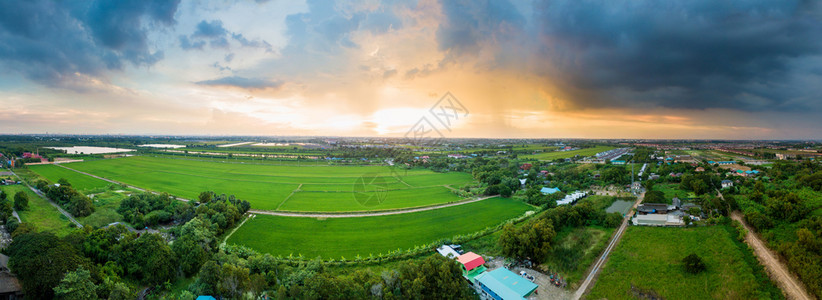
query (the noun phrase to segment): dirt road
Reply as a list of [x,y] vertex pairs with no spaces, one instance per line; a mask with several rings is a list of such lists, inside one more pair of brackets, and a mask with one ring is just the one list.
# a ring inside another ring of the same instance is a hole
[[807,291],[804,286],[787,268],[778,258],[760,239],[745,222],[739,212],[736,211],[731,214],[732,219],[739,221],[748,232],[745,238],[746,243],[754,250],[754,253],[771,277],[783,291],[787,299],[798,299],[796,300],[815,299]]
[[[273,211],[253,210],[249,210],[250,213],[268,215],[292,217],[329,218],[365,217],[392,215],[409,213],[425,211],[461,205],[480,201],[499,196],[494,195],[463,201],[439,205],[415,208],[378,212],[368,212],[338,213],[333,214],[325,213],[305,213],[283,212]],[[77,170],[61,165],[57,166],[82,174],[89,176],[115,184],[124,184],[119,182]],[[127,185],[130,188],[141,191],[147,191],[157,194],[157,192],[149,191],[135,186]],[[185,201],[191,201],[193,200],[177,197],[176,200]]]
[[[630,213],[625,216],[621,225],[616,231],[605,249],[599,259],[597,259],[583,282],[574,294],[572,299],[578,300],[594,285],[599,273],[604,266],[610,253],[621,239],[622,235],[627,228],[632,215]],[[644,194],[640,194],[631,209],[635,209],[639,205],[644,197]]]

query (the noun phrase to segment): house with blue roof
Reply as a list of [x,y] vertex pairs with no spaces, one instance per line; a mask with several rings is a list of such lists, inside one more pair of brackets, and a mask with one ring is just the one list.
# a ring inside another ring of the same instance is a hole
[[538,285],[521,276],[516,274],[505,268],[499,268],[481,274],[475,278],[481,290],[481,298],[485,299],[508,300],[514,299],[519,300],[529,296],[537,289]]
[[544,195],[549,195],[558,192],[560,192],[560,189],[558,188],[552,188],[544,187],[541,189],[541,193]]

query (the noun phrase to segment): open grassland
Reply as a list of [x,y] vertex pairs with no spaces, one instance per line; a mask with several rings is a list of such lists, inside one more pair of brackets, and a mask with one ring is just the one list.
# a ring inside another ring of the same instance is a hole
[[[767,277],[756,259],[744,244],[737,241],[727,226],[718,226],[687,228],[632,227],[628,228],[622,240],[611,255],[596,284],[587,299],[635,299],[638,292],[655,295],[659,298],[670,299],[782,299],[781,293]],[[692,252],[700,256],[707,267],[706,271],[694,275],[684,272],[681,260]]]
[[[288,166],[214,162],[141,156],[67,164],[67,167],[142,188],[169,193],[183,198],[196,199],[200,192],[209,190],[233,195],[251,202],[254,209],[269,210],[277,209],[307,211],[337,211],[374,210],[421,206],[455,201],[459,200],[442,185],[461,185],[471,181],[470,175],[464,173],[442,174],[423,169],[402,170],[394,173],[388,166]],[[367,192],[375,185],[389,189],[387,199],[393,198],[398,201],[386,200],[386,207],[374,206],[368,207],[360,206],[355,198],[355,190]],[[410,193],[401,189],[413,189],[419,196],[409,198]],[[319,193],[310,191],[321,191],[325,188],[342,193]],[[426,187],[432,189],[417,189]]]
[[61,178],[65,179],[77,190],[82,192],[94,189],[103,188],[109,186],[111,183],[66,169],[58,166],[49,164],[50,165],[40,165],[28,166],[29,169],[34,172],[43,177],[52,183],[56,183]]
[[567,227],[557,233],[550,253],[544,264],[547,269],[552,272],[558,272],[569,284],[573,288],[577,288],[586,274],[588,269],[599,256],[607,245],[611,235],[615,229],[591,226],[574,228]]
[[584,157],[589,156],[595,155],[597,153],[613,149],[616,147],[604,146],[595,146],[595,147],[577,150],[569,151],[556,151],[546,152],[528,155],[524,155],[518,156],[521,158],[530,159],[547,160],[551,160],[569,158],[579,155]]
[[19,191],[23,191],[29,196],[29,208],[18,212],[22,222],[34,225],[37,231],[46,231],[51,232],[59,236],[63,236],[69,233],[72,229],[70,221],[64,216],[53,206],[46,200],[39,196],[24,185],[15,185],[11,186],[3,186],[2,189],[8,195],[8,199],[13,199],[14,195]]
[[116,222],[124,222],[123,217],[116,210],[120,205],[121,202],[134,192],[130,190],[119,190],[99,189],[89,194],[95,206],[95,212],[88,216],[76,219],[85,226],[100,227]]
[[248,221],[231,236],[227,243],[247,246],[262,252],[285,256],[302,254],[305,258],[313,258],[319,256],[326,258],[353,258],[357,255],[365,256],[382,254],[399,249],[406,249],[463,234],[468,234],[496,225],[505,220],[521,215],[532,207],[517,200],[501,198],[492,198],[482,201],[422,212],[372,217],[340,218],[332,218],[324,219],[259,215]]

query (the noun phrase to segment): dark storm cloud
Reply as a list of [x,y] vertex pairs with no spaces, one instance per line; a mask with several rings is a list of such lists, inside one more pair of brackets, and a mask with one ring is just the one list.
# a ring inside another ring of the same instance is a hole
[[524,22],[523,17],[512,3],[506,0],[489,0],[473,1],[469,0],[449,1],[442,1],[442,11],[446,18],[437,29],[436,36],[441,51],[447,51],[458,55],[466,53],[474,53],[478,51],[483,40],[493,39],[504,34],[505,26],[520,28]]
[[337,53],[346,48],[360,48],[357,44],[351,40],[351,35],[360,30],[368,31],[374,34],[383,34],[391,30],[403,28],[403,21],[393,11],[404,5],[411,5],[407,2],[399,2],[395,4],[391,1],[383,1],[375,10],[346,11],[340,11],[334,1],[328,0],[307,0],[309,12],[289,15],[286,18],[286,34],[289,39],[289,44],[285,52],[300,56],[307,51],[324,55]]
[[151,52],[146,42],[147,31],[158,26],[168,26],[174,23],[173,17],[179,1],[111,1],[75,2],[35,0],[31,1],[0,1],[0,61],[10,69],[20,72],[30,79],[44,84],[59,85],[75,73],[98,76],[104,71],[122,69],[125,62],[138,66],[150,66],[163,57],[162,51]]
[[[800,99],[806,99],[811,88],[803,77],[811,75],[795,67],[801,63],[822,66],[822,60],[818,56],[822,50],[822,24],[819,5],[812,1],[718,1],[708,0],[686,1],[561,1],[535,2],[524,19],[519,17],[508,1],[490,1],[477,5],[453,1],[443,1],[442,10],[446,18],[437,33],[440,50],[450,54],[472,53],[485,41],[493,38],[501,49],[492,65],[531,72],[560,87],[577,106],[655,106],[696,109],[721,107],[748,110],[789,110],[818,105]],[[512,45],[497,41],[499,37],[519,43]],[[523,56],[521,49],[529,49]]]
[[196,84],[210,86],[217,86],[234,87],[252,90],[267,89],[276,89],[282,86],[284,82],[278,81],[273,81],[260,78],[250,78],[235,76],[229,76],[216,79],[196,82]]

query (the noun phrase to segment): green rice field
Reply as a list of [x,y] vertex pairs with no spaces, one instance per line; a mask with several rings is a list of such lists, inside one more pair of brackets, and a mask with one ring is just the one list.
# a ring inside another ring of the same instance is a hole
[[[251,202],[254,209],[267,210],[318,211],[359,211],[380,210],[432,205],[462,200],[443,186],[448,185],[457,187],[472,181],[471,175],[466,173],[437,173],[424,169],[415,169],[392,172],[388,166],[296,166],[241,163],[229,163],[141,156],[131,157],[64,164],[67,167],[131,185],[156,191],[167,192],[173,195],[189,199],[196,199],[200,192],[210,190],[220,193],[231,194]],[[358,194],[368,196],[376,187],[385,191],[384,201],[377,205],[362,205],[354,196]],[[67,178],[74,185],[77,179]],[[76,174],[83,178],[88,176]]]
[[573,157],[577,155],[582,156],[582,157],[595,155],[597,153],[613,149],[616,147],[604,146],[595,146],[595,147],[577,150],[567,151],[555,151],[539,153],[535,154],[523,155],[518,156],[521,158],[530,159],[547,160],[551,160],[569,158]]
[[79,191],[85,191],[109,186],[111,183],[70,170],[55,165],[49,164],[47,165],[38,165],[28,166],[29,169],[34,172],[45,178],[52,183],[56,183],[61,178],[66,179],[73,187]]
[[[746,245],[738,241],[731,234],[728,226],[715,226],[687,228],[669,228],[632,226],[628,228],[618,247],[614,250],[587,298],[592,299],[637,299],[637,292],[655,295],[662,299],[782,299],[781,291],[775,287]],[[692,253],[698,254],[706,265],[706,270],[698,274],[690,274],[683,271],[681,260]]]
[[491,198],[486,200],[455,206],[421,212],[383,216],[344,218],[329,218],[325,219],[258,215],[249,220],[230,237],[227,243],[247,246],[262,252],[285,256],[302,254],[305,258],[314,258],[320,256],[326,258],[353,258],[357,255],[365,256],[384,254],[398,249],[406,249],[462,234],[472,233],[521,215],[532,207],[522,202],[508,198]]

